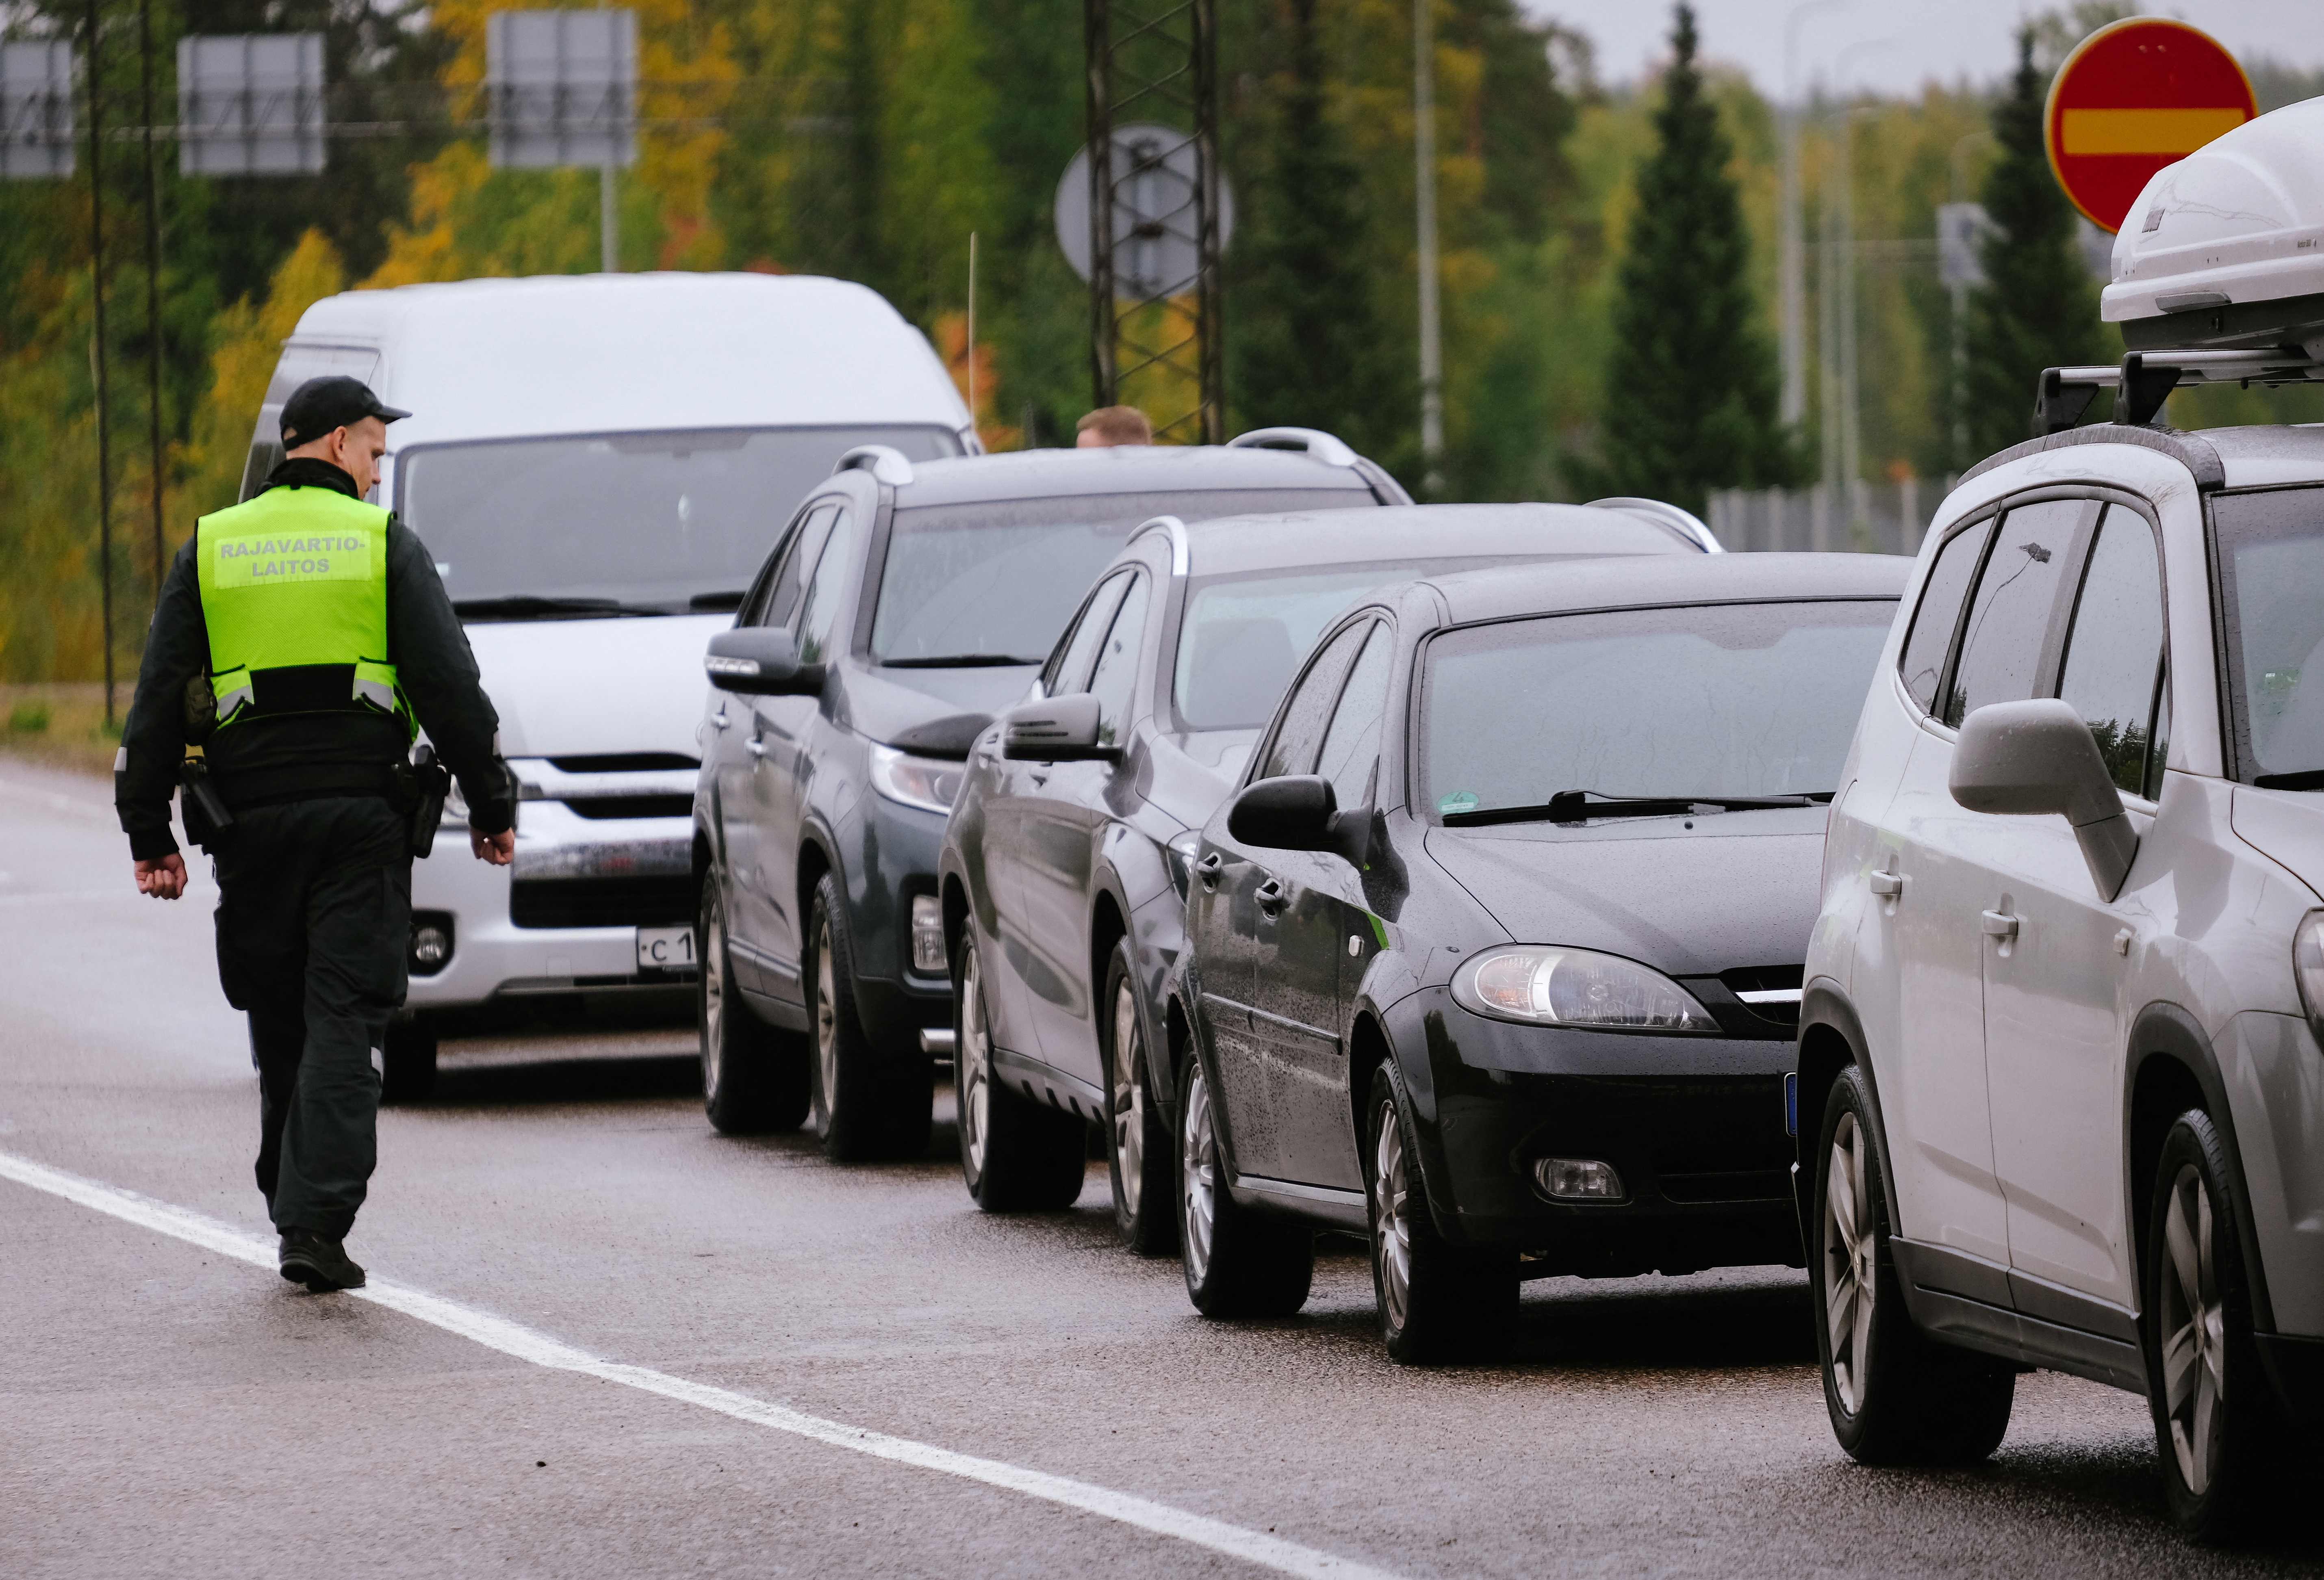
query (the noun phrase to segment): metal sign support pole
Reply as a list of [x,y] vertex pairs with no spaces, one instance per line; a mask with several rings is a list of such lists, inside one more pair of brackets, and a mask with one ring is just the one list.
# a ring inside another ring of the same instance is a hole
[[1084,0],[1085,43],[1086,136],[1090,157],[1090,223],[1091,228],[1090,330],[1093,407],[1101,408],[1118,403],[1118,381],[1114,322],[1115,282],[1111,212],[1114,187],[1113,174],[1111,0]]
[[1425,492],[1432,497],[1440,492],[1443,430],[1441,323],[1436,198],[1432,0],[1414,0],[1416,207],[1417,245],[1420,418]]
[[113,632],[111,478],[102,191],[101,63],[99,0],[88,0],[86,55],[89,129],[90,205],[94,328],[93,362],[97,467],[97,498],[100,540],[99,566],[107,725],[115,721],[115,661]]
[[1224,319],[1220,262],[1223,248],[1218,142],[1218,98],[1216,75],[1216,0],[1192,0],[1195,134],[1200,164],[1199,205],[1199,376],[1202,443],[1217,446],[1225,443],[1223,332]]
[[158,605],[166,572],[164,516],[164,456],[161,407],[162,328],[160,309],[161,249],[157,178],[153,145],[154,123],[151,18],[152,0],[140,0],[139,24],[147,280],[148,354],[148,408],[151,479],[152,586],[154,604]]

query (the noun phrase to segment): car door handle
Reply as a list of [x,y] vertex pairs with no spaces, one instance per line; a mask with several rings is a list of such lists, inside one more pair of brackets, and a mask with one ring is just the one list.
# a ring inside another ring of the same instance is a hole
[[1870,893],[1876,896],[1892,898],[1900,897],[1904,886],[1904,879],[1902,874],[1890,871],[1877,869],[1868,874],[1868,880]]
[[1981,930],[1986,936],[2005,940],[2014,939],[2018,932],[2019,920],[2015,915],[1987,909],[1981,914]]
[[1214,851],[1196,863],[1194,870],[1198,880],[1206,891],[1214,891],[1223,868],[1223,859],[1220,854]]
[[746,742],[746,749],[755,759],[763,759],[767,753],[767,748],[762,739],[754,737]]
[[710,721],[717,730],[724,730],[731,728],[731,722],[723,709],[710,717]]
[[1288,896],[1280,882],[1270,877],[1256,889],[1256,901],[1259,911],[1270,916],[1278,914],[1288,904]]

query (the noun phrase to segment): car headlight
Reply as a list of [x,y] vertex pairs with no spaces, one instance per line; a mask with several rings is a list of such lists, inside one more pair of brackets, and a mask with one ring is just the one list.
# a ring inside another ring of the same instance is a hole
[[964,765],[959,762],[915,757],[886,746],[874,745],[871,749],[871,779],[875,790],[890,800],[942,815],[948,813],[958,794],[964,776]]
[[1181,902],[1185,902],[1190,895],[1193,867],[1199,851],[1201,838],[1199,831],[1186,830],[1168,841],[1164,848],[1171,882]]
[[1625,958],[1585,950],[1538,945],[1513,945],[1484,951],[1465,963],[1453,977],[1452,990],[1456,1001],[1474,1013],[1512,1022],[1597,1029],[1689,1033],[1718,1032],[1718,1023],[1691,994],[1660,971]]
[[2324,1043],[2324,910],[2310,912],[2296,927],[2293,942],[2292,960],[2296,985],[2302,1006],[2319,1043]]

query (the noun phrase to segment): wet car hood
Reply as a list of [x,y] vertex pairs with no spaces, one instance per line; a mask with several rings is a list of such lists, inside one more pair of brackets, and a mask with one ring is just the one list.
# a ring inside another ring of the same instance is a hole
[[1821,806],[1669,818],[1609,820],[1567,826],[1541,823],[1428,830],[1424,845],[1429,856],[1471,895],[1515,942],[1583,946],[1640,960],[1673,976],[1713,974],[1739,967],[1796,965],[1803,960],[1817,906],[1826,813]]
[[940,757],[964,758],[973,739],[993,716],[1027,698],[1038,665],[948,669],[884,669],[850,666],[844,674],[845,722],[870,739]]
[[696,730],[708,687],[702,659],[711,636],[733,625],[732,614],[627,618],[477,621],[465,627],[486,692],[500,716],[501,750],[508,758],[584,756],[611,753],[661,752],[697,758]]
[[2319,895],[2324,895],[2324,796],[2317,793],[2263,789],[2239,785],[2232,791],[2231,825],[2237,837],[2292,871]]

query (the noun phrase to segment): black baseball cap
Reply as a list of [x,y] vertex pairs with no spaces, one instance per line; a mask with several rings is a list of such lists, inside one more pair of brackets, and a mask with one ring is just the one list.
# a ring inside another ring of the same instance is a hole
[[410,412],[383,405],[367,385],[352,376],[339,375],[311,378],[293,390],[281,410],[281,437],[285,449],[292,449],[370,417],[391,422],[411,416]]

